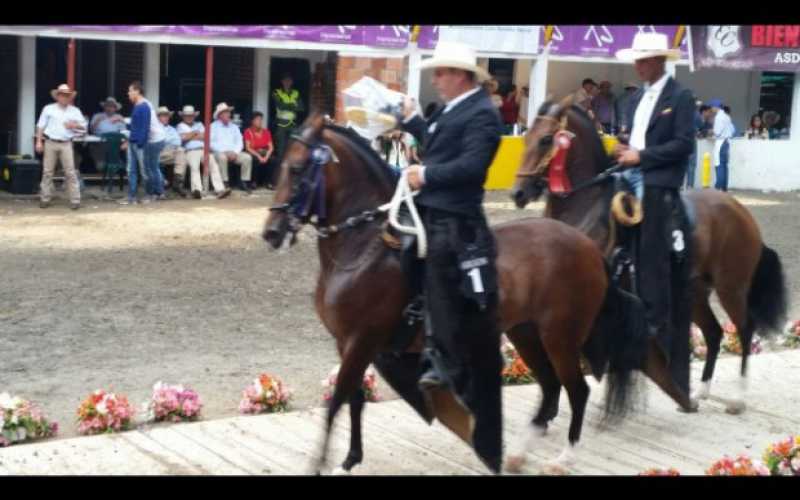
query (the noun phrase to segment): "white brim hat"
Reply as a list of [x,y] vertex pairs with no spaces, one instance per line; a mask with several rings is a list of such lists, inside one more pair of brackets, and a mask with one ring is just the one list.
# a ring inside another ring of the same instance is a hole
[[434,51],[433,57],[422,62],[420,66],[421,69],[427,69],[440,67],[455,68],[475,73],[479,81],[488,80],[491,76],[486,70],[477,64],[477,58],[475,50],[466,44],[455,42],[439,41]]
[[62,94],[69,95],[73,97],[77,96],[77,91],[73,90],[66,84],[61,84],[55,89],[51,90],[51,95],[53,99],[56,99],[58,94]]
[[179,117],[180,116],[192,116],[196,117],[200,114],[199,111],[196,111],[193,106],[189,105],[185,106],[184,106],[182,110],[178,112]]
[[122,108],[122,104],[117,101],[114,97],[108,97],[105,101],[101,102],[100,103],[100,107],[104,108],[109,105],[113,105],[115,107],[116,111],[118,111]]
[[225,102],[218,104],[214,112],[213,117],[215,120],[217,119],[219,114],[225,111],[233,111],[235,107],[228,106]]
[[166,106],[162,106],[157,109],[156,115],[159,116],[166,114],[170,116],[173,116],[174,112],[169,110]]
[[679,60],[681,54],[679,49],[670,49],[667,36],[660,33],[637,33],[634,38],[632,48],[622,49],[616,52],[617,59],[628,62],[633,62],[642,59],[657,57],[664,57],[668,60]]

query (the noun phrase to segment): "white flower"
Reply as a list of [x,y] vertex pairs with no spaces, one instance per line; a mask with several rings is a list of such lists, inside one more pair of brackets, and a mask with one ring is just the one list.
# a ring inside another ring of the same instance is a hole
[[272,390],[268,390],[266,393],[266,398],[270,398],[273,397],[274,393]]
[[96,409],[96,410],[100,415],[104,415],[108,414],[108,410],[106,404],[107,398],[104,398],[101,402],[97,404]]
[[800,471],[800,456],[798,456],[791,460],[791,467],[796,471]]
[[259,379],[254,380],[254,385],[256,392],[257,396],[259,396],[259,397],[263,394],[264,390],[261,383]]
[[0,411],[0,432],[2,431],[5,425],[4,411]]
[[13,400],[10,395],[10,394],[6,392],[7,393],[1,393],[0,396],[0,408],[10,409],[14,408],[13,404]]
[[26,429],[23,427],[18,427],[16,431],[17,437],[17,441],[24,441],[27,435]]
[[19,422],[19,418],[17,414],[13,414],[10,420],[10,423],[13,425],[17,425]]

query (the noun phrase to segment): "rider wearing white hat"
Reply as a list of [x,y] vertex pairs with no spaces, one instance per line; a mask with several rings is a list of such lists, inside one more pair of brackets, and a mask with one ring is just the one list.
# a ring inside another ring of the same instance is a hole
[[500,471],[502,427],[500,396],[502,362],[499,355],[499,335],[495,321],[497,294],[494,240],[482,211],[483,187],[489,167],[498,147],[503,129],[499,113],[487,93],[478,84],[490,76],[478,63],[475,50],[465,44],[439,41],[432,58],[423,62],[421,68],[432,70],[431,82],[446,104],[425,120],[416,114],[416,105],[410,100],[406,101],[404,126],[424,147],[424,165],[411,165],[405,170],[410,185],[420,192],[415,199],[424,220],[428,241],[428,257],[423,263],[426,313],[430,327],[424,359],[426,371],[418,383],[424,391],[448,385],[476,418],[473,439],[475,451],[492,470]]
[[633,62],[637,73],[645,86],[632,97],[628,115],[629,145],[618,145],[615,152],[618,163],[630,169],[633,178],[639,177],[644,185],[642,201],[644,217],[639,230],[637,260],[639,293],[645,305],[650,334],[658,339],[677,386],[689,393],[689,340],[690,312],[689,279],[692,242],[679,193],[685,175],[688,158],[693,150],[695,101],[692,91],[682,86],[666,72],[666,61],[679,59],[681,51],[669,47],[666,35],[640,33],[635,36],[632,48],[617,51],[619,60]]

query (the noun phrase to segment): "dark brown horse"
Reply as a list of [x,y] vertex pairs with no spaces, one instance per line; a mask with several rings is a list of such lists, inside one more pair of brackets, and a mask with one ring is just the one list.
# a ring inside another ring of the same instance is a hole
[[[321,116],[311,116],[291,142],[283,158],[277,190],[263,236],[275,249],[295,240],[295,233],[316,214],[317,223],[320,270],[314,305],[323,324],[334,337],[342,360],[338,382],[328,409],[327,429],[316,465],[318,472],[324,467],[331,427],[340,406],[349,401],[351,424],[350,450],[341,467],[345,472],[362,461],[361,420],[364,396],[360,388],[364,371],[370,363],[429,424],[435,417],[470,445],[472,433],[470,417],[448,392],[435,392],[429,407],[417,387],[422,332],[416,332],[416,341],[401,353],[392,352],[391,345],[411,296],[398,253],[383,242],[384,226],[374,209],[390,199],[397,183],[393,174],[361,138],[349,131],[325,122]],[[581,369],[580,356],[585,356],[597,380],[608,370],[607,415],[623,408],[631,370],[642,366],[642,357],[648,357],[646,373],[668,391],[668,368],[652,356],[656,346],[646,345],[640,303],[609,285],[608,269],[593,241],[565,223],[539,218],[526,218],[494,227],[499,255],[497,261],[500,289],[500,329],[506,332],[543,387],[543,398],[530,435],[542,434],[556,414],[561,386],[566,388],[572,410],[567,451],[561,458],[569,460],[569,452],[578,442],[589,391]],[[524,449],[510,463],[513,469],[521,466]],[[487,464],[496,471],[500,464]]]
[[[693,393],[693,398],[707,399],[723,332],[709,304],[710,292],[715,290],[724,309],[737,329],[742,348],[740,395],[728,403],[727,411],[735,414],[744,410],[748,358],[755,329],[764,334],[778,330],[786,310],[786,295],[782,267],[778,254],[763,243],[758,226],[751,215],[733,196],[714,190],[689,190],[686,195],[696,216],[693,238],[693,265],[691,283],[693,297],[692,320],[703,330],[708,350],[700,388]],[[576,227],[594,239],[605,253],[611,249],[610,241],[613,237],[609,223],[609,210],[613,189],[610,178],[600,174],[611,166],[600,139],[586,114],[566,100],[559,103],[545,103],[525,137],[526,147],[512,195],[519,208],[539,198],[547,185],[550,164],[559,130],[565,130],[571,134],[571,143],[566,152],[565,172],[574,190],[560,195],[551,193],[547,198],[546,215]]]

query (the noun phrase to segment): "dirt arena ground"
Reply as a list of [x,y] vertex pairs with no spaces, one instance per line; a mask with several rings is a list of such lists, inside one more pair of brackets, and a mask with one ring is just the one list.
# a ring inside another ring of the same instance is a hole
[[[61,438],[75,435],[75,412],[82,397],[100,386],[124,393],[138,405],[146,400],[155,381],[188,384],[199,392],[204,401],[204,419],[235,416],[242,389],[262,370],[280,375],[295,392],[294,408],[321,406],[321,381],[338,361],[332,338],[321,326],[311,305],[318,265],[314,236],[306,229],[297,245],[287,253],[272,252],[259,236],[273,195],[261,190],[252,196],[223,200],[175,200],[128,208],[85,196],[81,211],[70,212],[62,195],[48,211],[39,209],[36,199],[0,194],[0,389],[41,402],[47,414],[61,424]],[[792,294],[791,318],[800,315],[800,281],[791,279],[800,274],[800,198],[796,193],[774,194],[736,193],[754,214],[769,245],[782,257]],[[486,208],[492,223],[541,213],[541,203],[523,211],[515,210],[504,191],[487,194]],[[392,398],[384,383],[383,393]]]

